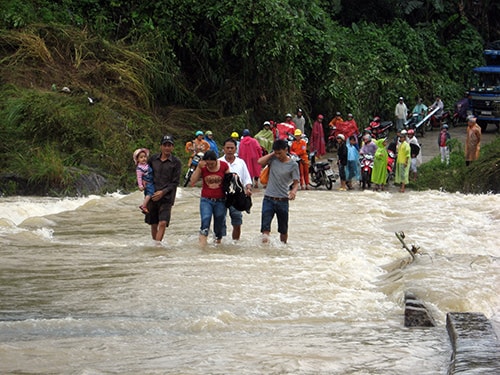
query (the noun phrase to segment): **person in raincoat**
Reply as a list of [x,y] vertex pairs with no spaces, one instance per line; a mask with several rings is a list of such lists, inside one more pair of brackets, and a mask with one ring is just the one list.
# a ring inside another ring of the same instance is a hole
[[300,179],[300,190],[309,190],[309,162],[307,150],[307,144],[306,140],[302,136],[304,135],[300,129],[296,129],[294,133],[294,140],[290,146],[290,153],[297,155],[300,159],[299,165]]
[[350,141],[346,145],[348,154],[346,170],[346,184],[348,190],[352,190],[353,186],[352,184],[353,180],[358,180],[359,182],[360,176],[359,149],[357,139],[354,135],[351,135],[348,140]]
[[325,141],[324,131],[323,126],[323,115],[319,114],[316,120],[313,125],[311,136],[310,145],[310,152],[316,152],[316,158],[319,159],[326,154]]
[[387,138],[375,140],[377,148],[374,155],[374,161],[372,173],[371,178],[371,182],[375,185],[374,190],[378,191],[379,189],[383,191],[386,183],[387,179],[388,152],[386,148],[387,144]]
[[480,126],[476,122],[476,118],[472,115],[467,117],[468,125],[466,131],[465,151],[465,155],[466,165],[469,166],[471,162],[472,162],[478,159],[480,154],[481,130]]
[[219,151],[218,146],[214,138],[213,133],[212,131],[208,130],[205,132],[205,136],[204,139],[210,146],[210,150],[211,150],[215,152],[217,157],[219,157]]
[[263,125],[263,127],[257,134],[256,133],[254,138],[257,140],[265,152],[266,154],[272,151],[272,147],[274,140],[274,135],[271,129],[271,125],[269,121],[265,121]]
[[261,165],[257,161],[262,155],[262,149],[258,141],[250,135],[250,131],[248,129],[244,129],[242,135],[240,143],[238,157],[244,160],[246,164],[251,177],[254,183],[254,188],[258,188],[258,179],[260,175],[261,169]]
[[406,131],[403,130],[400,135],[400,143],[398,147],[397,154],[396,164],[395,179],[395,184],[401,184],[399,191],[403,193],[407,184],[409,183],[409,178],[411,155],[411,148],[407,141],[407,136]]

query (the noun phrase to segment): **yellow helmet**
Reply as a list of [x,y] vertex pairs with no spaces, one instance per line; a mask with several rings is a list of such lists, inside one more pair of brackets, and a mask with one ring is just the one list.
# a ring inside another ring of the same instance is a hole
[[231,134],[231,138],[239,138],[239,134],[236,132],[232,132]]

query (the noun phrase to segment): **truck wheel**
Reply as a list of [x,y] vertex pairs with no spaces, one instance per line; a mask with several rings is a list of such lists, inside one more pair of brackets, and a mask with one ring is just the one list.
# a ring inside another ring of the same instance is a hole
[[485,121],[477,121],[477,123],[480,127],[482,132],[484,133],[486,131],[488,123]]

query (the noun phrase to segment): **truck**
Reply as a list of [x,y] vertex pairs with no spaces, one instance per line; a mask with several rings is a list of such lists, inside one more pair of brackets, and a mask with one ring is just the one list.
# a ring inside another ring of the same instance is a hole
[[498,131],[500,126],[500,41],[496,41],[488,45],[483,54],[486,62],[486,66],[477,67],[473,68],[472,80],[472,84],[469,91],[472,114],[476,117],[478,124],[484,132],[489,124],[495,124]]

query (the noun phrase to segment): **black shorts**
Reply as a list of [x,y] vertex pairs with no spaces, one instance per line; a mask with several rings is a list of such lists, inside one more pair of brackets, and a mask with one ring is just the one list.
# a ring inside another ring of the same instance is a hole
[[172,203],[168,201],[161,200],[157,202],[150,200],[148,207],[149,213],[145,215],[145,222],[150,225],[157,224],[161,221],[166,221],[168,227],[171,217],[171,213]]

